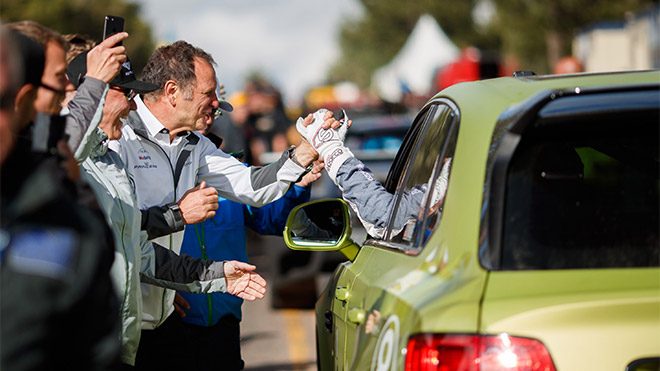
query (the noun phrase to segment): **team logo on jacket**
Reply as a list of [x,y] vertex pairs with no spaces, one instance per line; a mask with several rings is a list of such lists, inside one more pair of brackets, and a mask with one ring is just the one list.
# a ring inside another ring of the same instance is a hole
[[152,161],[152,157],[150,155],[148,151],[143,148],[138,149],[137,163],[132,167],[135,169],[140,169],[157,168],[157,165],[151,162]]

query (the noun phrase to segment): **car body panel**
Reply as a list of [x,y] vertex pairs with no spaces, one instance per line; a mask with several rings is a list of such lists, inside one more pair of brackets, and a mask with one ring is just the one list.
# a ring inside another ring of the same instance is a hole
[[[500,143],[492,143],[500,119],[512,106],[525,104],[541,94],[559,94],[593,88],[660,83],[660,71],[611,74],[586,74],[560,77],[502,78],[454,85],[437,94],[429,103],[442,98],[454,102],[460,111],[458,138],[442,218],[439,225],[422,250],[397,249],[367,238],[358,254],[359,268],[350,273],[346,262],[338,276],[339,284],[353,284],[348,307],[364,309],[367,319],[359,325],[347,322],[346,306],[340,308],[334,300],[331,305],[343,322],[335,322],[333,332],[345,338],[345,344],[336,353],[320,346],[319,354],[321,369],[361,370],[374,369],[403,369],[408,336],[419,333],[460,333],[497,334],[502,333],[539,339],[546,344],[559,370],[600,369],[622,370],[636,358],[626,359],[625,354],[638,354],[639,358],[660,356],[660,270],[654,268],[569,270],[555,271],[487,271],[480,262],[479,251],[486,240],[482,223],[490,205],[484,197],[489,158]],[[592,342],[606,354],[584,353],[584,341]],[[317,304],[317,316],[328,309],[327,293]],[[320,340],[319,344],[329,346],[330,342]],[[327,290],[335,290],[332,280]],[[323,329],[318,327],[319,336],[323,336]]]
[[577,270],[491,272],[484,299],[481,332],[497,334],[505,332],[511,335],[542,339],[559,370],[622,370],[635,359],[660,355],[660,269],[648,268],[644,269],[623,269]]

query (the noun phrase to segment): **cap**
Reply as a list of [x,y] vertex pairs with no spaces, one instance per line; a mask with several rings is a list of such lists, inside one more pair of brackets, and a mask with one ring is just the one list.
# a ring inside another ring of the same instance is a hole
[[228,112],[232,112],[233,110],[233,106],[229,101],[222,99],[224,98],[220,98],[218,99],[219,103],[219,108],[224,111]]
[[[150,92],[158,89],[157,85],[139,80],[137,80],[131,66],[130,60],[127,59],[122,65],[120,71],[114,79],[110,81],[110,85],[118,86],[127,89],[133,90],[140,94]],[[86,74],[87,52],[84,52],[73,59],[67,68],[67,76],[73,85],[77,88],[82,82]]]

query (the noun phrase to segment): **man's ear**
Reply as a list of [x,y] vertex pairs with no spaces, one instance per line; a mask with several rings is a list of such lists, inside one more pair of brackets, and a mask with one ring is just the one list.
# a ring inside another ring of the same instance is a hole
[[164,85],[163,91],[165,96],[168,103],[174,107],[176,106],[176,99],[180,93],[180,90],[178,85],[176,81],[172,80],[168,80]]
[[21,123],[26,122],[26,123],[32,121],[34,118],[35,111],[34,110],[34,102],[36,98],[38,89],[35,85],[29,84],[25,84],[20,87],[15,96],[14,103],[14,111],[18,118]]

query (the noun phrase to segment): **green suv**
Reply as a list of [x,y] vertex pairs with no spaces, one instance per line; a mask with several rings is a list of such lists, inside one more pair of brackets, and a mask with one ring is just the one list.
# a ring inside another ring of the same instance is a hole
[[[660,366],[660,285],[659,200],[660,176],[660,71],[556,76],[538,76],[522,73],[510,77],[455,85],[437,94],[419,111],[393,163],[384,187],[395,196],[391,209],[382,211],[394,221],[406,191],[425,183],[425,200],[414,218],[402,230],[389,224],[381,238],[369,238],[358,247],[351,239],[351,208],[341,199],[314,201],[292,210],[284,234],[287,245],[294,250],[341,251],[349,259],[339,266],[316,304],[318,369],[324,370],[657,370]],[[432,195],[447,163],[446,189],[441,203]],[[319,232],[299,236],[295,231],[301,220]]]

